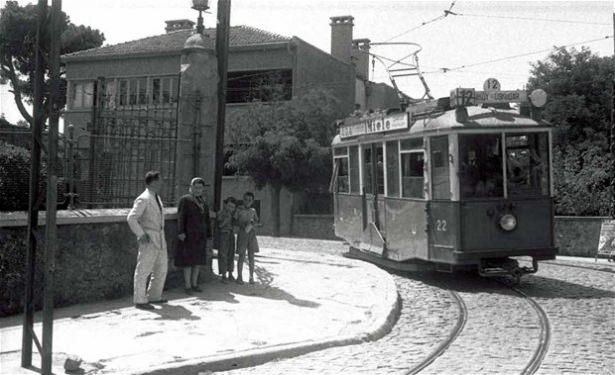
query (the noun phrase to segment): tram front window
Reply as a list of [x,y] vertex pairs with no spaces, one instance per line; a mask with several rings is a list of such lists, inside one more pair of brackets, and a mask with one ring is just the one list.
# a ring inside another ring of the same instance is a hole
[[506,137],[507,171],[507,188],[509,196],[528,196],[549,195],[548,148],[548,137],[547,133],[533,133],[535,134],[508,135]]
[[461,198],[484,198],[503,197],[503,165],[501,147],[501,134],[491,134],[473,135],[465,134],[459,136],[459,150],[460,154],[459,175]]

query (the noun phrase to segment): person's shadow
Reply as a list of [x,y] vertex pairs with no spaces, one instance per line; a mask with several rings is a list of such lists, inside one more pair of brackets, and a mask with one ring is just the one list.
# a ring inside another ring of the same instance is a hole
[[152,320],[200,320],[201,317],[194,315],[190,310],[183,306],[166,303],[158,306],[162,306],[153,310],[146,310],[159,316]]
[[315,308],[321,304],[311,301],[297,298],[283,289],[272,285],[275,277],[275,275],[263,267],[256,265],[255,268],[255,278],[257,281],[255,285],[239,285],[235,284],[231,287],[232,293],[275,300],[284,300],[293,305],[302,307]]

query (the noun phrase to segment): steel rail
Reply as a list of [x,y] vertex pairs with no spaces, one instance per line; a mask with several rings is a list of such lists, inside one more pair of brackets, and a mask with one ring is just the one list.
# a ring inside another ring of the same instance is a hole
[[546,313],[538,303],[518,288],[501,281],[495,280],[498,283],[510,289],[524,298],[528,303],[536,312],[539,319],[540,329],[540,334],[539,343],[530,360],[521,373],[523,375],[532,375],[539,369],[548,351],[551,338],[551,330],[548,317]]
[[417,374],[426,368],[445,352],[461,333],[463,330],[467,321],[468,315],[467,307],[465,303],[458,293],[449,289],[449,292],[459,307],[459,313],[456,325],[449,335],[447,339],[444,341],[430,354],[420,363],[408,371],[406,374],[411,375]]

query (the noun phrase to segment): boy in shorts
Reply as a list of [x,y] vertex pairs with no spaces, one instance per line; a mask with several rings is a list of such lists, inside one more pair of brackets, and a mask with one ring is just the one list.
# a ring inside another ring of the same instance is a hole
[[236,199],[232,196],[224,199],[224,208],[217,214],[218,229],[220,233],[219,241],[218,262],[218,268],[221,280],[223,283],[227,283],[227,271],[228,273],[228,280],[235,280],[233,276],[234,262],[234,257],[236,248],[235,235],[235,221],[234,217],[236,208]]
[[249,283],[254,285],[254,262],[255,252],[258,252],[258,244],[256,236],[255,226],[260,222],[256,211],[252,206],[254,199],[254,194],[250,192],[246,192],[243,196],[243,204],[237,208],[235,215],[236,224],[238,228],[237,245],[237,252],[239,256],[237,265],[238,271],[237,283],[243,284],[242,274],[244,259],[245,261],[246,249],[248,254],[249,272]]

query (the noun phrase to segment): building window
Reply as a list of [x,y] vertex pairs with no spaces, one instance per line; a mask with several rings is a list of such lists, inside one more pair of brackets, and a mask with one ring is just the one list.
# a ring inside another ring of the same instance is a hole
[[69,109],[78,109],[91,108],[93,104],[94,96],[94,81],[72,81],[71,84],[71,93],[69,103]]
[[288,100],[292,98],[292,69],[281,69],[277,70],[228,72],[227,95],[227,103],[243,103],[255,101],[260,101],[264,102]]

